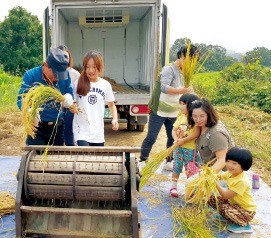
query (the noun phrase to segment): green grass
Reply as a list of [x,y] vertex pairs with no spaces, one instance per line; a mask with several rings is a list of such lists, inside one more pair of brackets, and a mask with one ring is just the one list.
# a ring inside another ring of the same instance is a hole
[[220,75],[220,73],[218,72],[214,72],[210,73],[200,73],[195,75],[192,82],[193,87],[195,91],[200,96],[209,98],[209,96],[213,94],[215,89],[217,79],[219,79]]
[[237,146],[245,147],[251,150],[253,157],[253,163],[252,170],[260,174],[263,180],[271,187],[271,180],[270,176],[271,170],[271,156],[270,158],[271,150],[271,136],[270,138],[271,130],[271,115],[263,112],[256,108],[247,107],[241,108],[235,105],[229,105],[225,106],[218,106],[216,107],[220,114],[221,120],[226,124],[232,135]]
[[13,111],[17,111],[19,110],[17,107],[17,98],[18,92],[20,85],[21,79],[20,77],[12,76],[9,75],[5,73],[0,69],[0,112],[5,112],[9,111],[9,112]]

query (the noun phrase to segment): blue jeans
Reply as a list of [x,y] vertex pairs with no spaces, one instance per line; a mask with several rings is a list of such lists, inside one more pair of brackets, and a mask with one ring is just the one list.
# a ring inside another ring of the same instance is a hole
[[40,122],[36,132],[35,138],[32,138],[32,137],[28,135],[26,141],[26,145],[52,145],[63,146],[64,144],[64,124],[63,119],[59,119],[57,125],[56,123],[52,124],[48,124],[48,122]]
[[72,125],[73,123],[74,114],[69,111],[69,109],[65,109],[63,116],[65,128],[64,131],[64,141],[66,146],[74,146],[74,142],[73,127]]
[[148,133],[141,146],[141,153],[140,160],[147,160],[149,156],[151,150],[154,144],[163,125],[165,126],[167,137],[167,148],[168,148],[173,144],[174,140],[172,136],[172,131],[174,122],[176,121],[176,117],[172,118],[159,116],[151,112],[149,118],[148,129]]

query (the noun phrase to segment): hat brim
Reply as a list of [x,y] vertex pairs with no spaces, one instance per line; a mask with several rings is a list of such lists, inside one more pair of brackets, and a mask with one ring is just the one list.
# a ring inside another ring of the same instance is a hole
[[68,71],[67,70],[63,71],[57,71],[53,69],[53,72],[55,76],[58,80],[67,80],[68,78]]

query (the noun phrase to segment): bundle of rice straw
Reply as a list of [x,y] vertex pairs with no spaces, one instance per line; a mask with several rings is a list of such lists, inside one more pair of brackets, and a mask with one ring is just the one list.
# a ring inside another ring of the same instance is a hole
[[185,87],[189,87],[191,84],[192,79],[195,74],[199,72],[203,65],[210,56],[211,52],[211,51],[208,52],[205,57],[203,57],[201,62],[199,62],[199,52],[195,52],[195,54],[191,56],[190,54],[191,46],[191,42],[187,43],[187,50],[185,60],[183,65],[182,66],[182,74],[184,78],[184,85]]
[[15,198],[10,194],[6,192],[1,192],[0,195],[0,218],[4,215],[5,215],[9,214],[14,213],[15,209]]
[[22,95],[22,121],[24,128],[24,134],[26,135],[30,135],[34,139],[35,135],[37,129],[35,123],[35,119],[39,113],[40,110],[45,103],[52,100],[63,102],[65,99],[63,95],[62,95],[60,91],[53,87],[48,86],[44,85],[38,85],[40,86],[33,87],[26,93]]
[[217,237],[213,235],[211,231],[208,227],[208,223],[207,218],[208,210],[206,206],[205,209],[204,209],[197,206],[185,206],[180,208],[176,206],[172,208],[173,226],[173,230],[174,234],[173,237],[199,238],[213,238]]
[[217,187],[216,186],[217,174],[211,166],[210,168],[209,163],[204,166],[201,167],[201,171],[198,177],[197,177],[190,181],[188,181],[185,191],[185,198],[188,203],[192,203],[197,204],[200,206],[206,205],[212,194],[216,197],[218,193]]
[[178,145],[172,145],[172,146],[164,150],[154,154],[150,156],[150,157],[147,162],[145,167],[142,169],[141,174],[142,176],[140,182],[140,189],[144,186],[153,175],[159,167],[163,161],[163,160],[169,156],[170,156],[177,146]]
[[192,56],[190,56],[190,53],[191,45],[189,42],[187,45],[187,51],[184,63],[182,66],[182,71],[181,69],[184,79],[184,85],[185,87],[189,87],[191,83],[192,78],[195,73],[195,71],[197,64],[199,55],[200,54],[196,53]]

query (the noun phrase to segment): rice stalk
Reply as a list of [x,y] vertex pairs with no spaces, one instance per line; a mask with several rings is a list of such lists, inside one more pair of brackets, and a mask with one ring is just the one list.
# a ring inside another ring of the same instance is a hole
[[[56,89],[56,88],[40,84],[39,86],[33,87],[26,93],[22,95],[22,121],[24,128],[24,134],[27,135],[32,136],[30,137],[35,138],[35,134],[37,130],[37,118],[40,122],[40,120],[39,114],[41,109],[42,111],[42,107],[46,102],[51,101],[64,102],[65,98],[64,97],[59,90]],[[72,107],[73,109],[77,106],[73,105]]]
[[186,188],[185,191],[185,198],[188,203],[193,203],[202,206],[206,205],[212,194],[214,194],[215,198],[217,197],[218,191],[216,186],[217,174],[209,164],[206,165],[201,167],[201,172],[200,172],[198,177],[193,179],[193,180],[187,182]]
[[187,50],[184,63],[183,63],[181,71],[184,79],[184,85],[185,87],[189,87],[193,78],[194,75],[199,72],[202,67],[208,58],[210,57],[211,51],[208,52],[206,56],[203,57],[203,61],[202,59],[200,63],[199,60],[199,53],[197,52],[193,55],[191,57],[190,53],[191,45],[190,41],[187,45]]
[[197,54],[190,56],[190,53],[191,45],[189,42],[187,45],[187,52],[186,54],[184,63],[183,63],[181,71],[184,78],[184,85],[185,87],[189,87],[191,83],[192,78],[195,72],[196,67],[198,60],[199,55]]
[[176,149],[177,145],[172,145],[172,146],[166,149],[152,155],[150,157],[147,162],[145,167],[142,169],[141,174],[142,176],[140,182],[140,189],[143,187],[154,174],[161,164],[165,158],[166,158],[171,155],[174,150]]
[[206,206],[205,208],[196,206],[188,206],[180,207],[174,206],[176,207],[172,207],[173,229],[173,237],[199,238],[215,238],[214,233],[213,235],[208,225],[207,215],[208,213],[208,209]]
[[39,112],[44,104],[49,101],[51,100],[55,100],[61,102],[65,100],[64,96],[56,89],[55,88],[43,85],[38,85],[40,86],[33,87],[26,93],[22,95],[22,121],[24,128],[24,134],[31,136],[33,138],[35,138],[35,134],[37,130],[36,126],[36,120],[38,116],[39,118]]
[[0,218],[5,215],[9,214],[14,213],[15,209],[15,198],[10,194],[6,192],[1,192],[0,195]]

